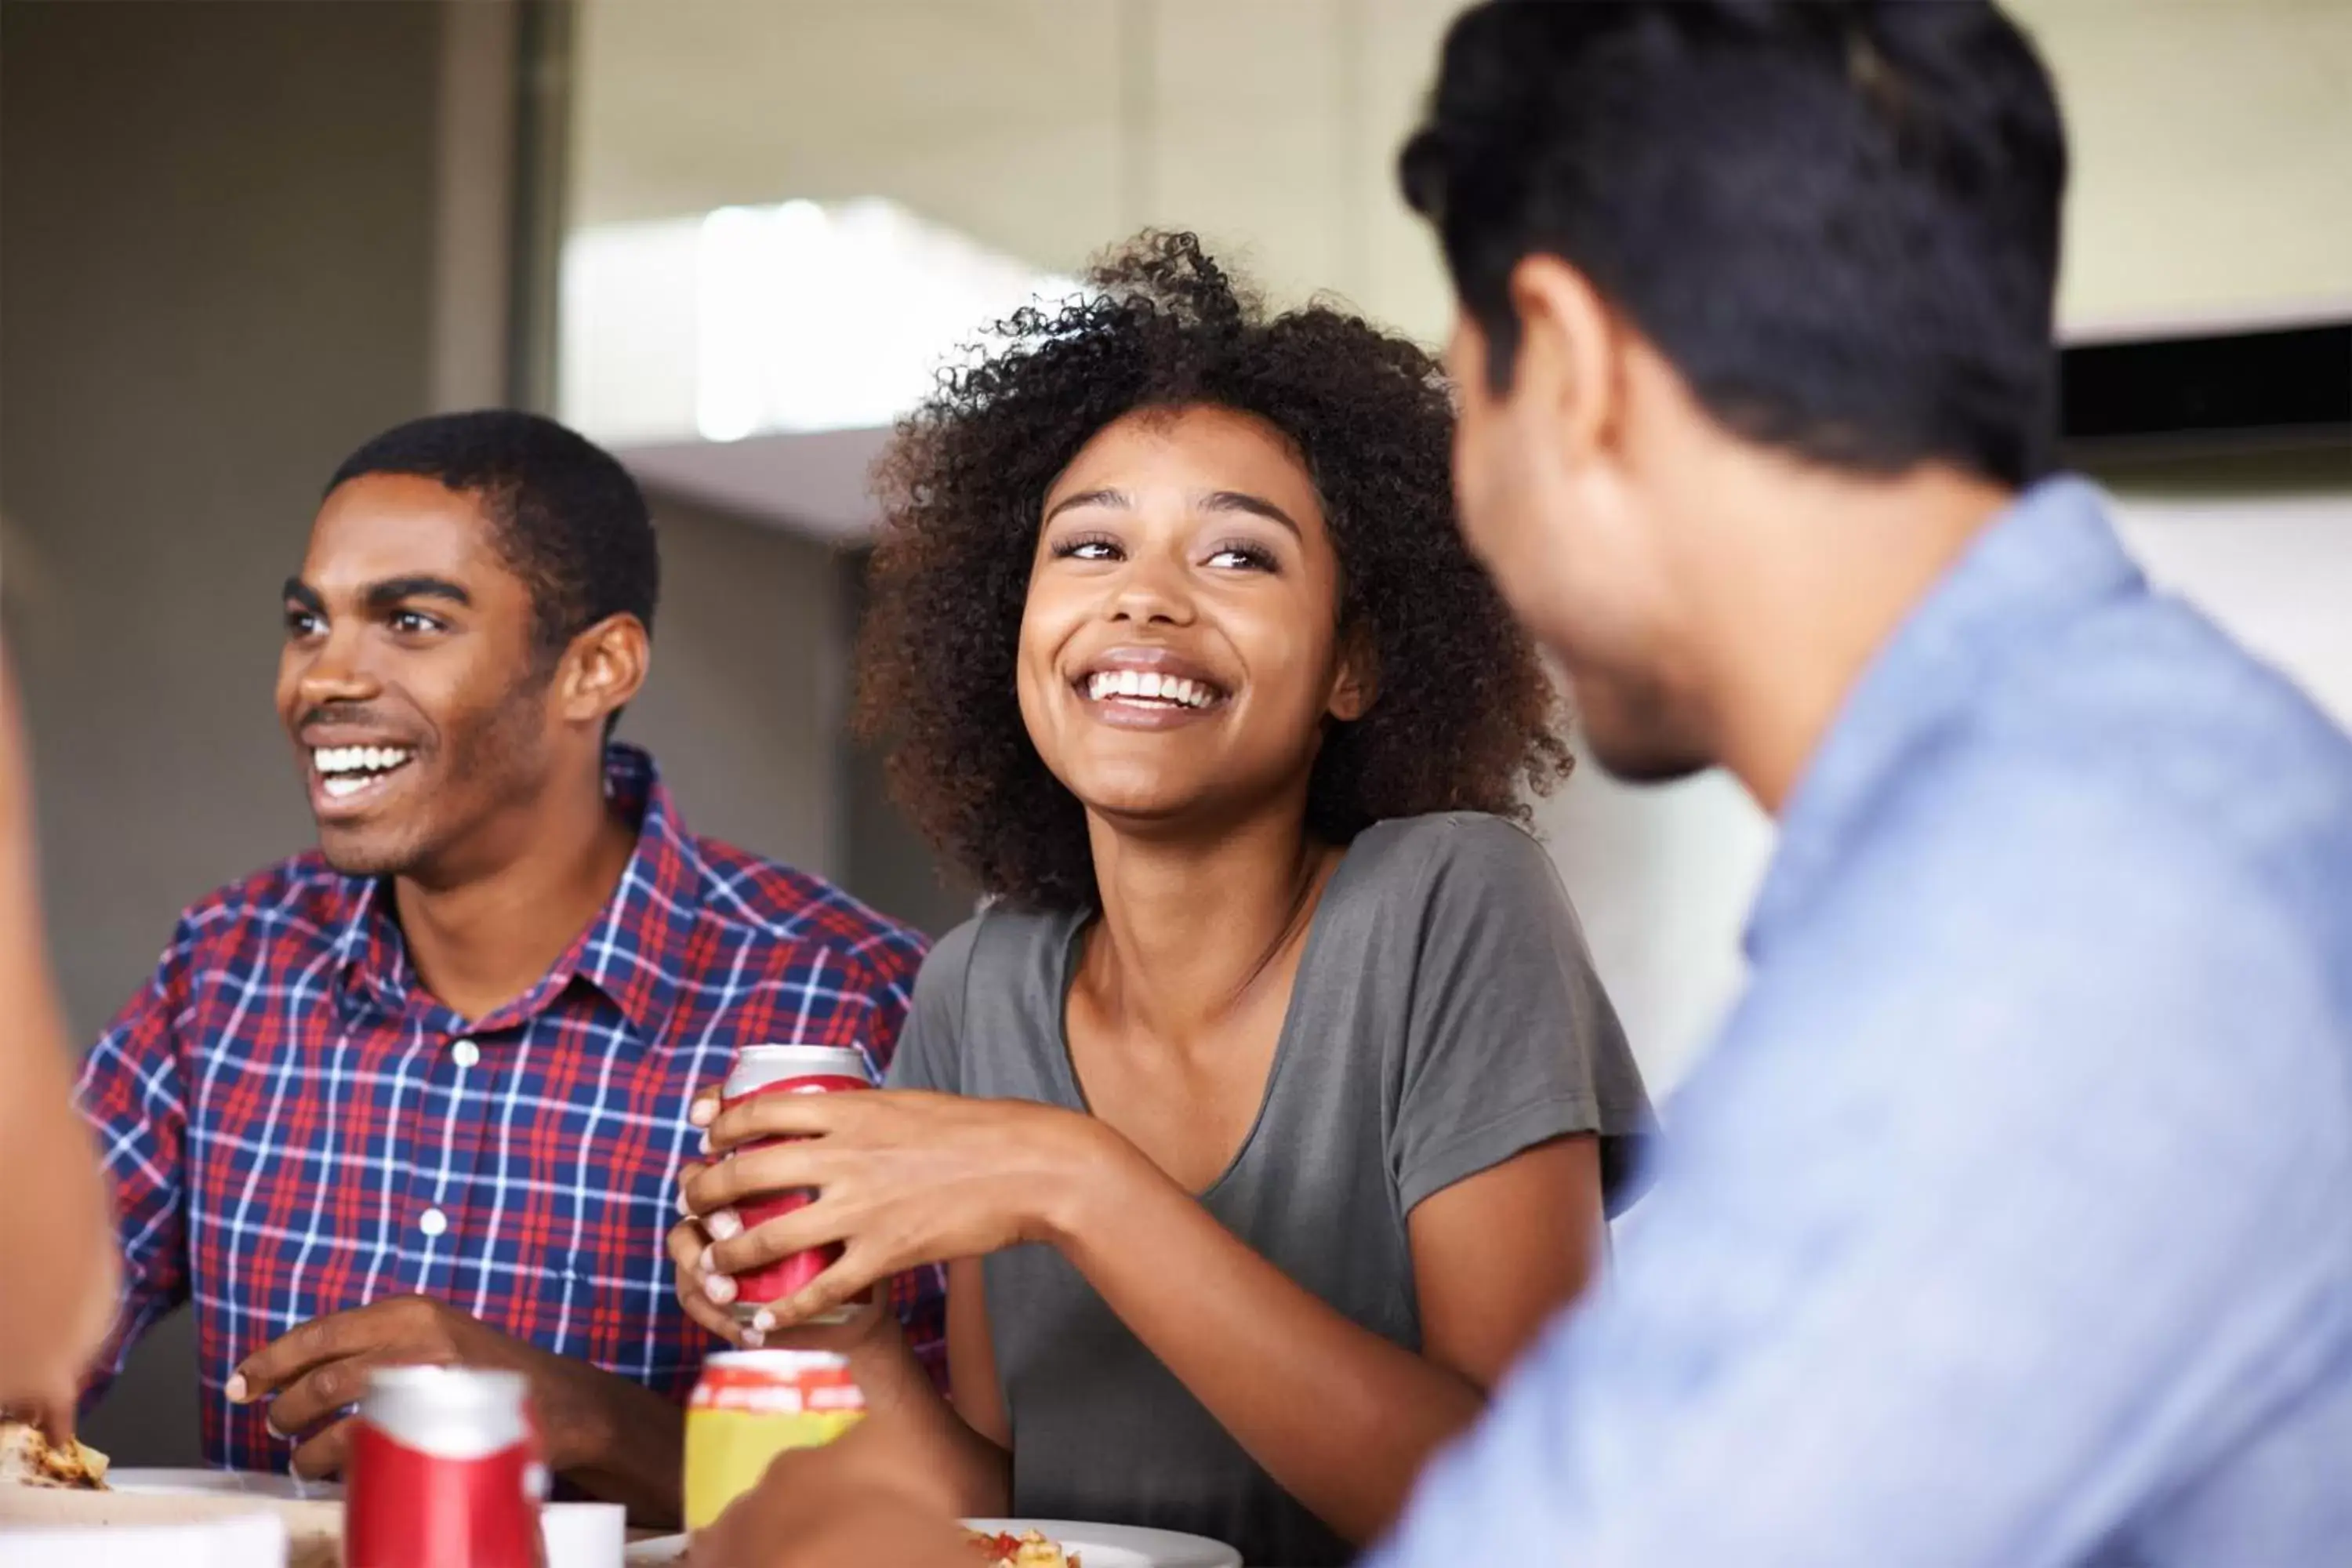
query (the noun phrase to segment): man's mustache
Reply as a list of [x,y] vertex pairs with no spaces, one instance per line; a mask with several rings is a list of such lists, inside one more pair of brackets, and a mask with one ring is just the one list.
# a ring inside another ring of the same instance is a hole
[[364,704],[339,704],[317,705],[304,711],[298,720],[295,727],[298,731],[317,725],[387,729],[393,727],[379,711]]

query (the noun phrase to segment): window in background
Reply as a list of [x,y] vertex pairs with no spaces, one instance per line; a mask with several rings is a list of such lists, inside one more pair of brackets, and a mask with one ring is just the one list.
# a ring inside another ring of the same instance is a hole
[[699,216],[614,224],[574,230],[563,247],[560,395],[567,418],[594,437],[615,443],[694,437],[732,442],[762,432],[806,433],[887,426],[926,394],[938,369],[982,326],[1032,302],[1049,302],[1077,291],[1075,280],[1044,274],[878,197],[832,205],[800,199],[765,206],[725,206]]
[[1281,301],[1328,289],[1428,340],[1444,331],[1447,294],[1433,246],[1392,193],[1391,165],[1455,0],[583,0],[574,12],[558,408],[593,435],[622,444],[885,426],[921,394],[939,361],[1022,298],[1059,293],[1089,257],[1145,225],[1194,228]]

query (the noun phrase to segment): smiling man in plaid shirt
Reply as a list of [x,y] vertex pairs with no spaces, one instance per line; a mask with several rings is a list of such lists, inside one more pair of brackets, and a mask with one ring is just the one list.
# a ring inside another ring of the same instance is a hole
[[[676,1514],[682,1400],[712,1342],[677,1306],[664,1249],[693,1089],[722,1076],[740,1044],[781,1040],[856,1046],[886,1065],[921,953],[920,940],[816,879],[688,833],[645,753],[606,742],[612,720],[644,682],[658,571],[653,528],[635,483],[606,453],[543,418],[488,411],[415,421],[369,442],[336,473],[286,599],[278,707],[299,755],[320,847],[215,894],[186,911],[156,973],[89,1056],[78,1093],[103,1143],[126,1268],[119,1322],[85,1398],[103,1391],[140,1332],[184,1300],[198,1311],[205,1445],[216,1464],[326,1476],[341,1469],[353,1403],[372,1366],[436,1361],[525,1372],[557,1474],[655,1521]],[[939,1356],[937,1279],[899,1280],[893,1298],[918,1355]]]

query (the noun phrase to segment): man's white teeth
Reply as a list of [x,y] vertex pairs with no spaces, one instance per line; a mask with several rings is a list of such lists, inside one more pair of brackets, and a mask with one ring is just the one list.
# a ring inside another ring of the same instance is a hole
[[1087,678],[1087,692],[1089,699],[1097,701],[1115,697],[1168,703],[1202,710],[1216,701],[1217,689],[1204,682],[1151,672],[1125,669],[1096,672]]
[[[409,761],[414,753],[409,749],[394,747],[349,746],[313,749],[314,766],[328,783],[331,795],[339,775],[352,775],[386,772]],[[352,789],[366,782],[362,777],[350,779]]]

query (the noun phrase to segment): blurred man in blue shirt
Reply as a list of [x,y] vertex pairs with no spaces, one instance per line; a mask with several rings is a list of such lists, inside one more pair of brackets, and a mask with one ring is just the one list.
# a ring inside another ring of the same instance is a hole
[[1665,5],[1528,2],[1482,5],[1455,24],[1427,120],[1401,159],[1407,196],[1438,230],[1459,294],[1457,485],[1465,532],[1518,611],[1566,662],[1593,751],[1622,776],[1657,780],[1724,764],[1781,821],[1781,842],[1748,926],[1752,984],[1669,1114],[1667,1152],[1605,1302],[1553,1330],[1471,1439],[1433,1468],[1381,1568],[1470,1562],[1672,1565],[2339,1564],[2352,1563],[2352,746],[2300,693],[2187,607],[2153,593],[2119,546],[2095,489],[2047,474],[2055,404],[2052,319],[2066,152],[2055,101],[2030,45],[1990,5],[1692,0]]
[[[2318,1568],[2352,1563],[2352,742],[2195,612],[2153,593],[2119,546],[2095,489],[2050,473],[2055,392],[2052,324],[2066,151],[2047,75],[2015,26],[1981,0],[1500,0],[1454,25],[1426,122],[1402,154],[1405,192],[1438,231],[1459,294],[1457,484],[1466,537],[1571,675],[1591,749],[1621,776],[1658,780],[1725,765],[1781,821],[1781,843],[1748,929],[1752,984],[1667,1115],[1666,1152],[1602,1297],[1556,1328],[1507,1384],[1477,1433],[1437,1463],[1374,1568],[1536,1563],[1623,1568]],[[864,1547],[925,1563],[921,1521],[854,1443],[809,1463],[799,1517],[764,1521],[782,1563]]]

